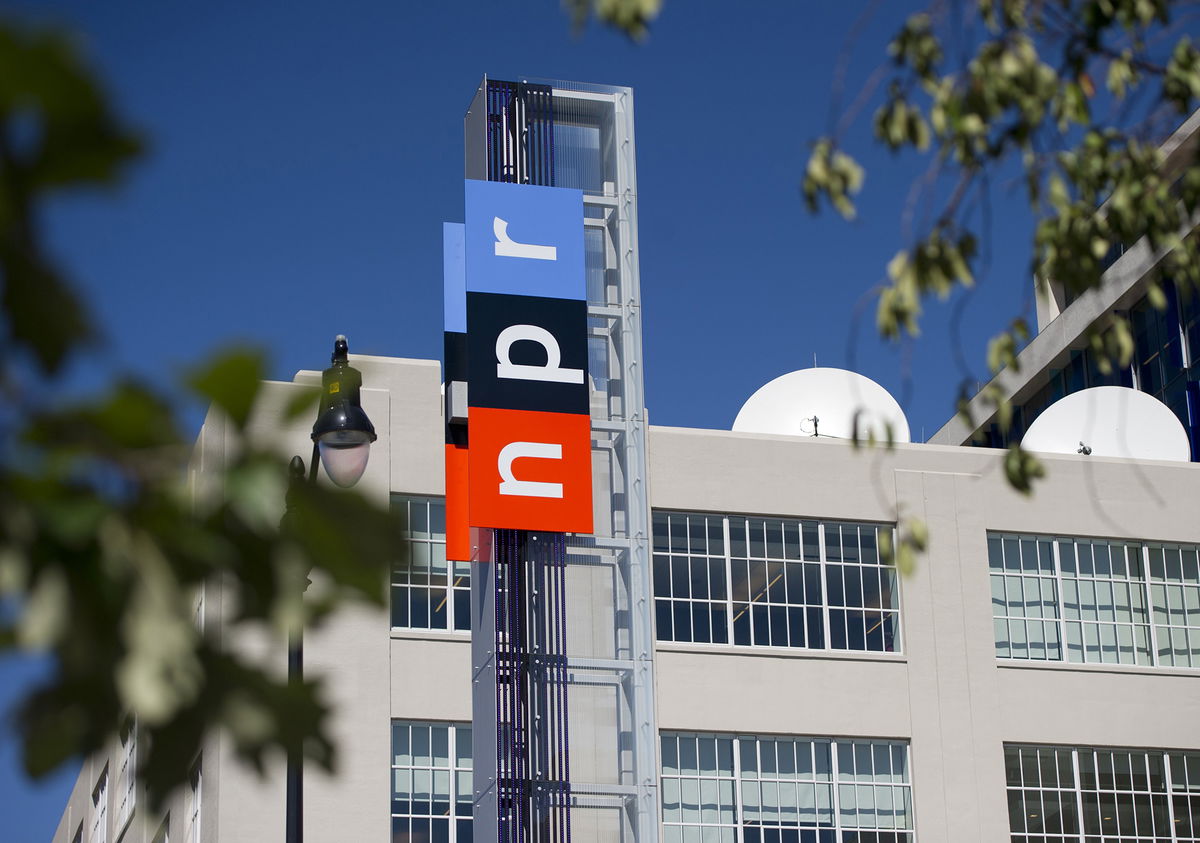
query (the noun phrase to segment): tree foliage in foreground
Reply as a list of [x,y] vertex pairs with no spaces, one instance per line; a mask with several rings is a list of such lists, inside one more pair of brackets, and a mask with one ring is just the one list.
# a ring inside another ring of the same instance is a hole
[[[1016,172],[1032,213],[1032,273],[1041,296],[1049,295],[1052,281],[1073,298],[1098,287],[1111,250],[1143,241],[1161,259],[1147,291],[1159,309],[1167,303],[1161,284],[1174,283],[1184,297],[1200,289],[1200,243],[1188,235],[1200,203],[1200,160],[1193,158],[1179,171],[1165,171],[1159,144],[1193,111],[1200,96],[1200,53],[1186,32],[1195,30],[1195,4],[1162,0],[982,0],[976,4],[942,2],[910,17],[892,40],[884,101],[874,113],[873,136],[891,150],[911,149],[930,158],[922,200],[931,208],[913,233],[911,244],[892,259],[878,297],[877,328],[885,339],[917,335],[924,300],[973,286],[979,240],[985,235],[992,188]],[[863,172],[833,136],[816,141],[801,185],[805,201],[814,212],[826,201],[846,217],[854,216],[853,196],[862,188]],[[1093,327],[1089,339],[1103,370],[1129,365],[1134,343],[1126,319],[1112,314]],[[1017,354],[1031,330],[1020,315],[989,343],[987,364],[993,375],[1018,365]],[[1013,488],[1027,494],[1044,471],[1036,459],[1014,444],[1003,463]],[[1011,423],[1011,407],[996,381],[984,388],[983,399],[1004,429]],[[964,390],[958,406],[972,430]]]
[[[992,191],[1016,178],[1031,210],[1032,274],[1043,297],[1054,282],[1072,299],[1099,286],[1111,250],[1143,242],[1159,260],[1147,293],[1158,308],[1166,307],[1163,285],[1173,283],[1183,297],[1200,291],[1200,245],[1190,232],[1200,205],[1200,158],[1193,156],[1181,169],[1165,171],[1159,145],[1196,107],[1200,97],[1200,53],[1190,34],[1200,31],[1197,3],[1169,0],[936,0],[908,19],[890,42],[887,60],[828,136],[815,139],[801,185],[804,200],[813,213],[828,205],[849,220],[867,174],[843,147],[861,103],[881,100],[871,123],[874,140],[894,151],[909,150],[927,158],[928,168],[910,199],[912,230],[902,233],[909,243],[888,262],[876,309],[878,332],[892,341],[917,336],[924,303],[974,285]],[[1126,319],[1112,314],[1093,327],[1088,339],[1103,371],[1129,365],[1134,342]],[[573,0],[572,7],[640,37],[660,3]],[[987,365],[993,375],[1018,365],[1017,354],[1031,333],[1025,318],[1018,316],[988,344]],[[1013,445],[1003,464],[1011,486],[1026,494],[1044,470],[1033,456]],[[1007,429],[1013,412],[1000,386],[993,381],[983,391],[984,406]],[[964,378],[958,406],[969,428],[967,383]],[[868,3],[863,14],[871,15],[879,4]]]
[[[1200,31],[1197,3],[1172,0],[935,0],[907,20],[888,45],[888,59],[827,136],[815,139],[800,186],[805,203],[814,214],[827,204],[850,220],[867,173],[843,147],[861,104],[883,98],[871,121],[874,140],[895,152],[909,150],[928,159],[928,171],[914,186],[906,216],[919,220],[902,234],[909,243],[886,265],[886,281],[877,288],[876,324],[881,337],[896,341],[917,336],[924,303],[975,285],[981,239],[989,236],[991,191],[1016,176],[1031,210],[1032,274],[1040,296],[1048,296],[1053,282],[1072,299],[1098,287],[1112,251],[1142,242],[1157,260],[1146,294],[1158,309],[1167,306],[1163,285],[1174,284],[1181,298],[1200,293],[1200,244],[1191,232],[1200,209],[1200,148],[1179,169],[1165,170],[1160,144],[1195,109],[1200,98],[1200,53],[1190,34]],[[570,0],[577,19],[593,16],[639,39],[662,6],[658,0]],[[1087,339],[1103,373],[1128,366],[1135,346],[1128,320],[1111,313],[1090,328]],[[987,365],[992,375],[1019,368],[1017,354],[1031,334],[1027,320],[1020,314],[988,344]],[[1014,443],[1002,463],[1011,488],[1028,495],[1045,470],[1034,456]],[[901,525],[896,548],[886,548],[901,569],[909,569],[929,538],[924,524],[910,518]],[[1013,407],[995,379],[980,392],[984,409],[1007,431]],[[977,427],[970,411],[969,377],[963,376],[957,410],[970,431]],[[863,23],[881,4],[864,3]]]
[[[221,634],[263,630],[281,643],[298,624],[318,622],[341,597],[383,603],[391,520],[355,496],[307,485],[293,494],[287,531],[278,529],[288,476],[285,461],[248,443],[213,480],[221,493],[193,498],[183,482],[191,446],[180,428],[179,397],[120,373],[98,395],[63,400],[60,386],[72,361],[104,343],[83,301],[49,257],[39,225],[48,201],[67,192],[116,185],[141,150],[141,141],[117,116],[67,36],[0,21],[0,442],[0,657],[15,651],[47,654],[52,664],[51,675],[12,711],[27,772],[36,777],[106,745],[121,723],[134,717],[140,730],[139,767],[154,804],[184,780],[207,729],[225,730],[241,758],[259,767],[270,754],[293,748],[329,770],[335,761],[319,679],[290,688],[282,670],[266,670],[197,628],[195,606],[203,583],[219,584],[236,613]],[[245,429],[265,367],[257,353],[230,349],[199,365],[180,379],[183,394],[221,409],[237,432]],[[329,586],[321,594],[300,597],[310,568]],[[311,411],[316,403],[304,401],[295,412]]]
[[[343,597],[381,602],[391,526],[388,518],[352,496],[306,485],[295,497],[288,531],[278,529],[287,468],[276,456],[247,444],[217,478],[221,494],[193,501],[181,484],[190,445],[181,433],[176,397],[121,374],[101,393],[69,404],[53,399],[71,361],[103,342],[86,306],[48,256],[38,223],[48,200],[67,191],[115,185],[141,149],[139,138],[117,118],[68,38],[0,21],[0,526],[0,653],[17,650],[50,654],[52,674],[16,711],[27,771],[36,776],[102,746],[131,715],[142,729],[141,772],[155,801],[183,780],[206,729],[225,729],[242,757],[259,766],[270,753],[292,747],[328,768],[335,761],[317,681],[289,689],[284,678],[219,647],[194,624],[194,600],[202,582],[219,582],[237,609],[232,628],[267,631],[280,641],[300,623],[318,621]],[[1158,143],[1200,100],[1200,54],[1186,34],[1196,21],[1194,4],[1164,0],[944,0],[911,17],[892,41],[884,96],[871,125],[879,143],[929,156],[928,207],[909,244],[890,261],[876,312],[880,334],[894,339],[917,334],[924,301],[973,285],[983,216],[993,185],[1016,170],[1032,211],[1033,271],[1043,288],[1052,280],[1076,295],[1097,287],[1109,249],[1142,241],[1162,256],[1160,278],[1187,293],[1200,287],[1200,252],[1187,231],[1200,203],[1200,167],[1193,159],[1181,172],[1164,173]],[[180,384],[193,398],[221,407],[237,430],[245,428],[264,365],[254,353],[231,350],[195,367]],[[801,186],[813,211],[827,203],[849,218],[866,176],[835,133],[815,141]],[[567,0],[578,25],[593,15],[639,38],[660,10],[661,0]],[[1128,325],[1113,317],[1090,337],[1105,365],[1127,365],[1132,346]],[[1011,366],[1030,329],[1020,317],[988,347],[992,372]],[[1027,492],[1042,467],[1016,446],[1004,462],[1013,487]],[[900,532],[896,561],[910,560],[927,540],[924,526],[914,522]],[[331,587],[309,601],[298,596],[310,567]],[[985,395],[1004,423],[1011,410],[994,386]],[[1163,304],[1162,287],[1150,285],[1151,300]]]

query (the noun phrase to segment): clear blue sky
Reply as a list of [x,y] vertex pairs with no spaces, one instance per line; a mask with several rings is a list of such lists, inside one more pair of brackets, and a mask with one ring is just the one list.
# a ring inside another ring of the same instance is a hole
[[[462,116],[481,76],[532,76],[630,85],[635,89],[647,403],[655,424],[727,428],[746,397],[772,377],[813,364],[851,367],[882,383],[905,404],[915,439],[932,434],[952,413],[963,354],[981,377],[984,341],[1027,303],[1029,226],[1020,206],[996,193],[991,269],[962,309],[961,343],[950,336],[950,307],[932,307],[922,340],[905,355],[876,341],[870,305],[852,342],[856,306],[902,242],[900,216],[919,162],[882,153],[869,142],[869,111],[847,138],[869,172],[858,221],[806,214],[798,190],[810,138],[827,131],[834,66],[860,4],[669,0],[648,41],[640,46],[594,26],[576,38],[558,0],[291,2],[43,2],[9,3],[35,18],[60,21],[77,30],[124,116],[144,132],[150,149],[118,191],[60,201],[46,220],[59,259],[78,281],[106,330],[109,345],[76,374],[82,386],[124,366],[160,380],[224,342],[247,340],[268,349],[275,378],[326,365],[333,335],[346,332],[354,352],[427,358],[441,356],[441,222],[462,220]],[[33,791],[16,772],[11,736],[0,737],[0,813],[6,842],[49,840],[72,776]],[[848,100],[884,57],[884,44],[910,6],[881,3],[882,9],[857,42],[847,81]],[[0,662],[0,706],[7,705],[38,664]]]

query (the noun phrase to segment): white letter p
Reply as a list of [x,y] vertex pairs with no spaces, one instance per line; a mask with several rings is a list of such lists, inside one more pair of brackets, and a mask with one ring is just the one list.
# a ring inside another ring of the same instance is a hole
[[[497,378],[503,378],[579,384],[584,384],[584,372],[580,369],[561,368],[561,351],[557,340],[550,331],[535,325],[519,324],[507,327],[498,335],[495,346],[497,361]],[[520,340],[533,341],[542,346],[547,358],[545,365],[514,364],[510,358],[512,346]]]

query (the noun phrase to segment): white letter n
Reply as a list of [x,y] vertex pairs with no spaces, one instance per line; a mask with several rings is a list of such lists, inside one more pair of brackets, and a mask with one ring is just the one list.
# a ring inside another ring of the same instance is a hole
[[499,486],[499,494],[504,495],[551,498],[563,498],[563,485],[558,483],[518,480],[514,477],[513,462],[518,458],[562,459],[562,446],[556,443],[518,442],[509,443],[499,452],[497,465],[502,481]]

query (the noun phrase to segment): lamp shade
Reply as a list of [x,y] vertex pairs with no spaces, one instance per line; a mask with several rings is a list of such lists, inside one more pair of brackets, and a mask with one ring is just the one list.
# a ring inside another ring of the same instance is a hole
[[318,446],[322,465],[330,479],[339,487],[347,488],[355,485],[365,471],[368,462],[370,445],[377,437],[372,425],[362,408],[343,401],[330,406],[323,412],[314,425],[312,437]]
[[356,484],[365,471],[368,462],[370,446],[369,441],[363,441],[356,444],[337,444],[319,439],[318,446],[321,462],[331,481],[339,487],[348,488]]

